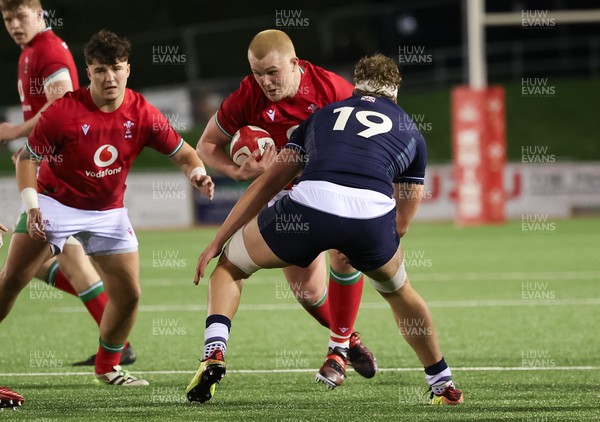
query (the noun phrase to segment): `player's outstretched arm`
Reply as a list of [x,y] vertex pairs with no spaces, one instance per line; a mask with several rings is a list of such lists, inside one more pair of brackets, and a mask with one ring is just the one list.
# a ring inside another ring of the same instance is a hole
[[27,213],[27,227],[31,238],[42,241],[46,241],[46,236],[44,230],[42,214],[38,204],[37,187],[37,158],[33,157],[26,146],[21,151],[19,158],[16,164],[16,173],[18,186],[25,209]]
[[[225,244],[234,233],[254,218],[260,211],[273,197],[298,176],[303,167],[298,151],[286,148],[279,153],[274,164],[264,173],[255,180],[239,199],[211,243],[199,257],[194,283],[198,284],[200,278],[204,276],[204,272],[207,265],[214,257],[218,256]],[[270,146],[264,151],[275,150],[274,146]]]
[[404,236],[408,229],[410,222],[414,216],[423,197],[424,187],[423,185],[410,183],[400,183],[394,185],[394,196],[396,200],[396,220],[397,230],[400,237]]
[[0,124],[0,141],[6,142],[15,140],[15,139],[28,136],[36,125],[43,111],[47,109],[54,101],[62,97],[65,93],[73,90],[71,79],[48,83],[44,88],[47,102],[35,116],[21,124],[15,125],[5,122]]
[[188,178],[198,191],[206,195],[211,201],[214,196],[214,183],[211,178],[211,177],[206,174],[206,170],[204,165],[192,147],[188,144],[184,142],[182,147],[171,159],[175,164],[179,166],[182,171]]

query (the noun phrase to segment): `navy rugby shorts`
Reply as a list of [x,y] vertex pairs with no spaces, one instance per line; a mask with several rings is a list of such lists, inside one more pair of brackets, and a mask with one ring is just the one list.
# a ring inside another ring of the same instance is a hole
[[346,255],[353,267],[364,272],[379,268],[388,262],[397,251],[400,241],[396,228],[395,209],[380,217],[369,219],[358,219],[341,217],[314,209],[295,202],[286,195],[270,207],[262,209],[258,217],[259,229],[266,243],[276,256],[289,264],[304,267],[308,267],[322,251],[333,249],[338,250]]

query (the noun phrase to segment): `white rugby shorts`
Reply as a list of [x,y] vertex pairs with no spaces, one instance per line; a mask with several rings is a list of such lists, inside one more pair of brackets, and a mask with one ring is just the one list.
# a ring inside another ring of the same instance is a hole
[[46,195],[38,194],[40,208],[44,222],[45,233],[55,255],[61,252],[68,238],[72,236],[80,242],[86,254],[91,255],[107,255],[134,252],[138,250],[138,242],[125,208],[120,208],[102,211],[85,210],[69,207]]

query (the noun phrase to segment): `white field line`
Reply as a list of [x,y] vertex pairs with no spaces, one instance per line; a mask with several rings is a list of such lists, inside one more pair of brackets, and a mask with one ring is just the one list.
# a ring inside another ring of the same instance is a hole
[[[600,298],[585,298],[581,299],[550,299],[546,300],[530,299],[483,300],[428,301],[429,308],[459,308],[520,307],[543,306],[595,306],[600,305]],[[174,304],[168,305],[140,305],[139,312],[198,312],[206,311],[206,305]],[[238,308],[242,311],[300,311],[305,310],[298,303],[290,302],[291,303],[271,304],[243,304]],[[53,307],[49,310],[54,313],[83,313],[88,311],[82,306],[66,306],[64,307]],[[360,304],[361,309],[388,309],[388,305],[384,302],[379,302],[369,303]]]
[[[449,281],[540,281],[557,280],[561,281],[578,280],[593,280],[600,281],[600,272],[586,271],[546,272],[499,272],[495,273],[491,272],[480,273],[476,272],[460,273],[415,273],[411,274],[410,268],[408,268],[409,279],[416,281],[438,281],[442,282]],[[193,276],[192,274],[187,278],[182,277],[170,278],[142,278],[141,282],[142,286],[167,286],[192,284]],[[251,278],[245,282],[246,285],[251,284],[272,284],[273,281],[285,281],[282,273],[264,273]]]
[[[577,371],[600,370],[600,366],[565,366],[543,367],[524,367],[518,366],[516,367],[453,367],[453,372],[477,372],[500,371]],[[288,369],[263,369],[253,370],[249,369],[227,370],[227,374],[258,374],[281,373],[311,373],[317,371],[318,368],[306,368],[298,369],[290,368]],[[0,373],[0,378],[5,377],[47,377],[70,376],[92,376],[92,371],[87,372],[46,372],[24,373]],[[162,371],[131,371],[130,374],[149,375],[178,375],[195,374],[197,370],[164,370]],[[423,372],[423,367],[418,368],[379,368],[379,372]]]

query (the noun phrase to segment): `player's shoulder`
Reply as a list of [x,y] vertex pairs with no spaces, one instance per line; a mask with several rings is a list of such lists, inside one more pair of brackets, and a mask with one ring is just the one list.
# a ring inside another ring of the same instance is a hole
[[144,118],[149,119],[153,119],[161,118],[157,116],[162,116],[162,114],[157,107],[152,104],[142,93],[135,91],[129,88],[126,88],[125,97],[126,106],[129,111],[134,115],[136,115],[143,120]]
[[68,51],[68,47],[66,43],[57,35],[49,28],[39,33],[34,39],[34,41],[30,46],[36,50],[44,51],[42,52],[46,53]]
[[149,101],[147,100],[143,94],[139,92],[129,88],[125,88],[125,97],[127,101],[136,103],[138,105],[150,105]]
[[[354,94],[342,100],[333,102],[325,106],[317,112],[325,111],[342,107],[354,107],[361,106],[369,108],[373,108],[375,101],[365,100],[364,96]],[[374,100],[376,100],[375,97],[370,97]]]
[[250,109],[259,109],[263,106],[266,99],[260,87],[253,76],[249,75],[244,78],[240,83],[238,88],[227,96],[223,102],[219,110],[221,118],[224,118],[232,113],[237,116],[240,111],[244,113],[250,112]]
[[319,93],[327,103],[338,101],[351,95],[354,88],[354,86],[343,77],[333,72],[313,64],[304,60],[300,60],[300,66],[304,74],[303,79],[306,80],[302,83],[314,87],[314,91]]
[[307,60],[300,59],[299,61],[299,65],[304,72],[310,75],[328,75],[332,73],[333,73],[319,66],[312,63]]
[[145,98],[145,96],[141,93],[133,90],[129,88],[125,88],[125,100],[127,107],[136,109],[141,111],[144,110],[152,110],[156,108]]
[[92,109],[92,100],[85,97],[89,95],[87,87],[65,93],[62,97],[54,101],[47,109],[42,112],[42,116],[44,119],[46,125],[50,125],[54,127],[58,127],[63,125],[84,114]]
[[258,97],[262,95],[262,91],[259,85],[256,80],[252,75],[247,75],[249,76],[244,77],[240,83],[238,89],[232,94],[235,96],[248,98],[249,97]]
[[62,97],[54,101],[48,110],[58,108],[63,109],[69,109],[77,107],[82,104],[86,104],[86,96],[89,96],[89,90],[88,86],[83,88],[80,88],[73,91],[66,92]]
[[63,41],[50,30],[46,30],[37,35],[33,42],[30,45],[30,55],[33,60],[34,66],[33,72],[43,72],[46,66],[56,63],[59,63],[67,67],[75,66],[72,55],[66,43]]
[[319,80],[328,81],[332,83],[341,84],[350,86],[354,86],[343,77],[332,71],[319,66],[312,63],[306,60],[300,60],[299,63],[300,66],[306,74],[314,78]]

